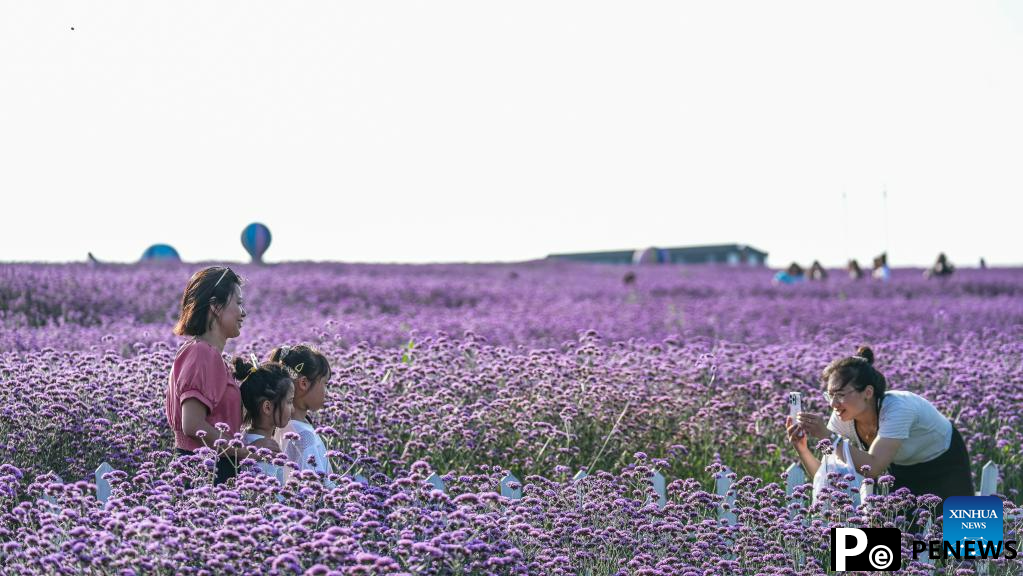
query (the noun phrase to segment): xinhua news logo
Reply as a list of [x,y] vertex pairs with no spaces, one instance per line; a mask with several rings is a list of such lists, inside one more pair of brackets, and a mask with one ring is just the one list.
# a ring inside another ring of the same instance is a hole
[[943,541],[933,541],[926,543],[919,541],[913,543],[913,558],[926,551],[931,559],[954,557],[958,559],[998,559],[1001,555],[1008,559],[1015,559],[1017,555],[1017,541],[1013,540],[1004,541],[1003,516],[1003,501],[995,496],[954,496],[945,499],[943,506]]
[[831,528],[831,571],[895,571],[901,569],[901,531],[896,528]]

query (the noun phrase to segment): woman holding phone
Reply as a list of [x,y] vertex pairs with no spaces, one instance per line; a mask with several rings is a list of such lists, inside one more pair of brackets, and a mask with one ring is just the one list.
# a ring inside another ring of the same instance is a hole
[[861,346],[854,355],[833,361],[823,371],[822,380],[826,387],[824,395],[833,412],[827,422],[819,415],[801,412],[795,420],[790,416],[785,420],[789,440],[795,446],[805,471],[813,477],[821,463],[807,447],[807,435],[822,439],[834,432],[850,441],[850,452],[856,471],[865,465],[870,467],[867,476],[876,479],[887,471],[895,478],[894,489],[906,487],[915,495],[934,494],[944,499],[950,496],[973,496],[974,490],[970,461],[964,441],[955,426],[927,400],[913,392],[887,390],[887,380],[874,366],[874,353],[869,347]]

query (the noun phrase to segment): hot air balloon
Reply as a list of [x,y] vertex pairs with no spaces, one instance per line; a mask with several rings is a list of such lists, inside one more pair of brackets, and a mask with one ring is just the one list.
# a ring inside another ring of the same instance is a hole
[[250,255],[254,264],[263,264],[262,256],[271,244],[271,234],[267,226],[261,223],[252,223],[243,230],[241,236],[241,241],[244,248]]
[[633,256],[633,264],[661,264],[669,262],[669,257],[666,250],[653,247],[648,247],[648,248],[637,250]]
[[165,244],[154,244],[145,250],[140,260],[143,262],[180,262],[180,257],[176,249],[169,245]]

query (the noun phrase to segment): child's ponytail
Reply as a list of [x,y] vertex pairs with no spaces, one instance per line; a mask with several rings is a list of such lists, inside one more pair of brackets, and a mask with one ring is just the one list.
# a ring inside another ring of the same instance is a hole
[[232,361],[234,373],[233,374],[235,379],[241,381],[245,379],[250,373],[258,369],[251,361],[237,355]]

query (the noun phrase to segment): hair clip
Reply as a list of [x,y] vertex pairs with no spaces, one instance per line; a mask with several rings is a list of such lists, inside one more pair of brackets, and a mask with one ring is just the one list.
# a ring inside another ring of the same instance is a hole
[[229,271],[230,271],[230,267],[225,267],[224,271],[217,281],[214,285],[213,288],[215,289],[220,283],[224,278]]
[[241,380],[240,384],[244,383],[248,378],[250,376],[259,370],[259,365],[258,360],[255,354],[250,353],[250,358],[252,365],[249,370],[247,375]]
[[301,374],[302,371],[304,367],[304,363],[298,363],[294,368],[294,369],[297,373]]

